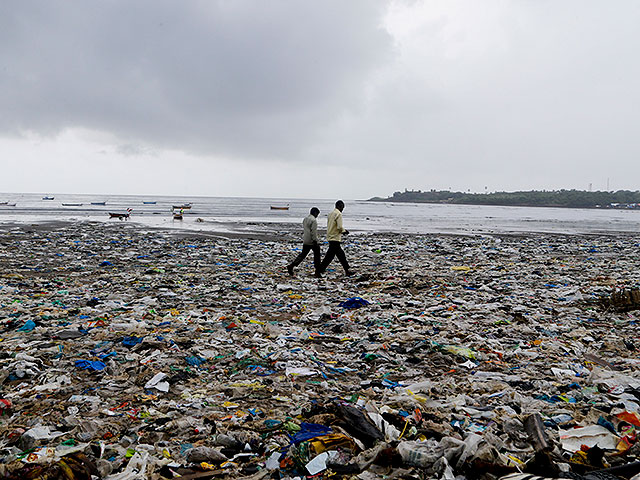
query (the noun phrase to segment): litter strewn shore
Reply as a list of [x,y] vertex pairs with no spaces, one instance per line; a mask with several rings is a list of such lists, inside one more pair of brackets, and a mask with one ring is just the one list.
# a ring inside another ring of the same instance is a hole
[[637,310],[640,306],[640,235],[561,236],[557,235],[479,236],[351,234],[343,245],[355,274],[346,278],[336,261],[321,279],[314,278],[310,255],[291,278],[285,268],[300,248],[300,231],[287,225],[279,236],[230,236],[138,230],[135,224],[64,223],[10,228],[0,233],[0,478],[103,478],[117,480],[144,478],[350,478],[363,480],[389,478],[495,479],[525,471],[546,478],[579,478],[597,470],[602,478],[631,478],[640,472],[636,429],[640,428],[640,366]]

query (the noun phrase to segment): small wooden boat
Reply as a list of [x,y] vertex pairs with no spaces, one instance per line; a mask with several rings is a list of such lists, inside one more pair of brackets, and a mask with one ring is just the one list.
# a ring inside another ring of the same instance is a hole
[[192,205],[191,203],[184,203],[186,204],[178,205],[174,205],[171,207],[175,210],[184,210],[191,209]]
[[70,207],[68,206],[74,207],[78,207],[84,205],[81,203],[62,203],[62,206],[65,206]]
[[271,208],[269,209],[274,210],[289,210],[289,206],[273,206],[273,205],[269,207]]
[[16,205],[16,203],[2,202],[0,202],[0,206],[15,207]]
[[54,200],[55,197],[44,196],[43,198],[42,196],[42,200]]
[[111,218],[117,218],[121,220],[128,220],[130,216],[130,214],[132,210],[131,208],[128,208],[126,212],[127,213],[113,212],[109,212],[110,219]]
[[5,202],[0,202],[0,205],[8,205],[8,201],[3,201]]
[[91,202],[91,205],[95,205],[104,206],[106,205],[106,201],[102,201],[104,202]]
[[154,205],[158,202],[154,201],[143,201],[142,203],[146,205]]

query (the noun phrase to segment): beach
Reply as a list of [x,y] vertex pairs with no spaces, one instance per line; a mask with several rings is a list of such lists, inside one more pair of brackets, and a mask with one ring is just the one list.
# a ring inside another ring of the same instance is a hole
[[[355,273],[347,278],[336,259],[321,280],[314,278],[310,255],[291,278],[285,269],[301,249],[301,228],[296,223],[236,232],[169,230],[125,222],[62,222],[4,225],[0,235],[1,391],[1,476],[24,479],[28,473],[71,470],[108,478],[305,478],[496,478],[522,470],[550,477],[562,470],[580,473],[628,464],[637,459],[634,429],[640,426],[637,304],[611,301],[614,294],[637,289],[640,282],[639,234],[616,232],[568,235],[530,232],[469,235],[361,232],[345,236],[343,247]],[[587,457],[582,445],[601,449],[604,455]],[[544,436],[531,434],[533,423]]]

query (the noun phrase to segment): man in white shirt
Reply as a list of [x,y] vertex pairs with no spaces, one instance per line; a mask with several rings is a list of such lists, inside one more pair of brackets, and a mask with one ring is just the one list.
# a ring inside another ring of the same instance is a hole
[[310,250],[313,250],[314,254],[314,263],[315,271],[318,271],[320,264],[320,248],[318,240],[317,225],[317,217],[320,212],[318,208],[314,207],[310,209],[310,213],[303,221],[303,247],[301,252],[287,268],[289,275],[294,276],[294,268],[300,264],[307,256]]
[[320,276],[326,269],[336,255],[337,256],[347,276],[351,275],[345,253],[341,247],[342,234],[348,234],[349,232],[343,228],[342,213],[345,205],[342,200],[338,200],[335,205],[335,209],[328,215],[327,232],[327,239],[330,244],[324,259],[321,264],[319,269],[316,270],[316,277]]

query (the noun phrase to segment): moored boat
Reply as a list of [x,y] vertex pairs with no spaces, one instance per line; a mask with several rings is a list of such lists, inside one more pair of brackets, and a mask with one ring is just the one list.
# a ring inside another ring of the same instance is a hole
[[158,202],[154,201],[143,201],[142,203],[146,205],[154,205]]
[[91,202],[91,205],[97,205],[102,206],[106,205],[106,201],[102,201],[104,202]]
[[62,206],[71,206],[76,207],[81,206],[84,204],[80,203],[62,203]]
[[172,209],[177,210],[182,210],[191,209],[192,205],[191,203],[184,203],[186,204],[178,205],[174,205],[173,204]]
[[41,200],[54,200],[55,197],[45,196],[41,198],[43,199]]
[[108,212],[111,219],[112,218],[117,218],[121,220],[127,220],[130,216],[130,214],[132,210],[131,208],[127,208],[126,213],[118,212]]
[[269,207],[271,208],[269,209],[274,210],[289,210],[289,206],[288,205],[284,206],[273,206],[273,205]]

